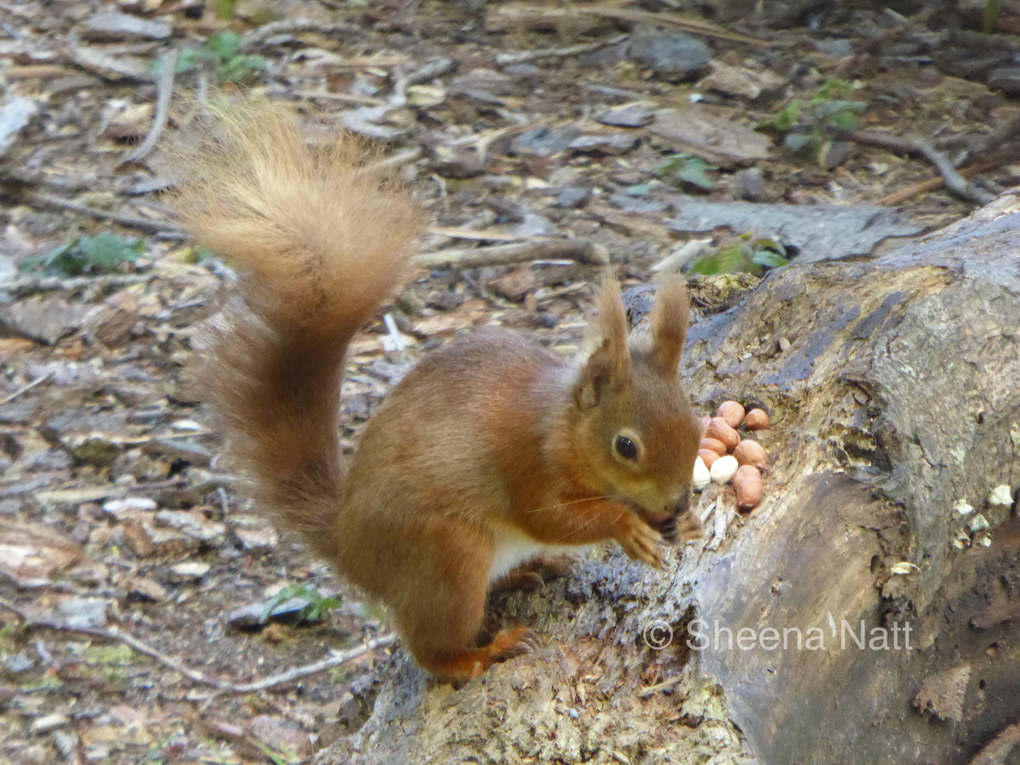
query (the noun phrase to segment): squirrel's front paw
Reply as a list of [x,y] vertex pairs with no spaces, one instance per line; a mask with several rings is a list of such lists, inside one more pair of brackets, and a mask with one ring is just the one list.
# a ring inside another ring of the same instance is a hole
[[632,559],[641,561],[656,568],[663,568],[665,561],[664,556],[662,535],[634,514],[627,514],[628,521],[625,529],[616,538],[628,556]]

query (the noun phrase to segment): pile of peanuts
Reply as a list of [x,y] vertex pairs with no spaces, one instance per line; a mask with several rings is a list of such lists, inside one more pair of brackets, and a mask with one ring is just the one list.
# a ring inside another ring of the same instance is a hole
[[766,412],[756,408],[746,412],[744,407],[736,401],[725,401],[719,407],[715,417],[704,416],[702,422],[702,437],[694,471],[694,489],[702,490],[711,482],[726,484],[732,480],[736,493],[738,507],[745,510],[752,509],[760,503],[762,496],[762,481],[761,470],[766,467],[767,462],[765,449],[756,441],[742,438],[737,429],[742,425],[747,432],[769,428],[769,418]]

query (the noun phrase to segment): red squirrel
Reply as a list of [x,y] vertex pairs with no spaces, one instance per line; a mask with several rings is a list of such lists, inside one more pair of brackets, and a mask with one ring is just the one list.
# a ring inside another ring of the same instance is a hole
[[419,229],[420,213],[402,186],[386,179],[362,141],[344,134],[328,145],[309,145],[294,114],[280,105],[241,103],[214,111],[213,127],[197,146],[175,157],[183,178],[170,201],[195,240],[227,258],[238,273],[238,296],[220,317],[200,380],[257,502],[272,511],[283,526],[301,532],[310,546],[344,578],[385,607],[416,662],[443,681],[460,683],[534,644],[534,634],[522,626],[500,631],[488,645],[476,645],[491,584],[541,552],[615,539],[632,559],[662,567],[664,538],[681,526],[701,531],[687,509],[701,427],[677,374],[690,311],[682,281],[660,285],[650,320],[651,335],[631,337],[616,279],[607,278],[598,297],[594,352],[576,364],[513,332],[492,327],[464,335],[429,354],[403,378],[367,425],[356,453],[345,465],[339,442],[339,404],[346,352],[351,339],[403,279]]

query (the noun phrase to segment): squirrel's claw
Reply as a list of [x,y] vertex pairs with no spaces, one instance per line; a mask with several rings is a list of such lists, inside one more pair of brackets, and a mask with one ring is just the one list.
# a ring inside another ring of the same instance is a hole
[[529,653],[538,647],[538,633],[524,627],[516,627],[511,629],[501,631],[494,639],[491,647],[494,660],[502,660]]
[[665,563],[664,552],[662,547],[663,539],[661,534],[635,515],[630,515],[631,520],[624,533],[616,538],[630,559],[638,560],[656,568],[663,568]]

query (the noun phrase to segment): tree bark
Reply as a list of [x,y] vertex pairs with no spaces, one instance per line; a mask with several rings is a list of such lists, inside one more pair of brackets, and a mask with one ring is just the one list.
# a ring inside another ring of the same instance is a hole
[[[956,225],[867,263],[796,265],[774,271],[738,307],[706,317],[692,326],[683,370],[706,413],[725,398],[761,405],[771,414],[764,502],[748,516],[737,514],[730,488],[705,490],[697,506],[703,511],[715,503],[704,540],[673,551],[665,574],[627,561],[616,549],[584,561],[571,577],[538,593],[516,593],[497,601],[497,612],[506,622],[531,624],[545,639],[539,651],[495,667],[458,692],[430,681],[400,653],[380,668],[368,722],[359,731],[324,751],[317,763],[1006,763],[1020,721],[1020,522],[1014,505],[988,505],[992,488],[1007,483],[1015,493],[1020,477],[1020,196],[1007,195]],[[699,651],[689,647],[692,626],[713,639]],[[953,509],[961,499],[976,508],[966,516]]]

